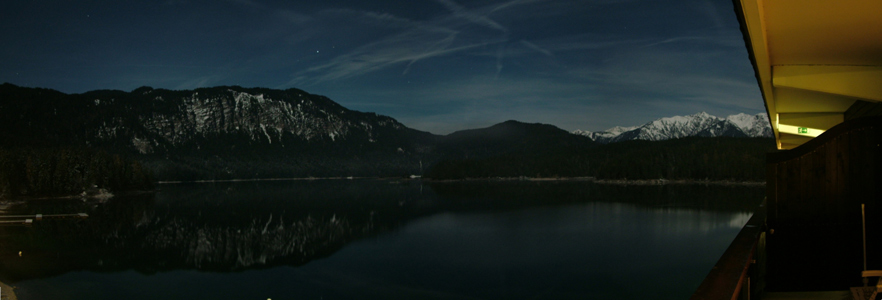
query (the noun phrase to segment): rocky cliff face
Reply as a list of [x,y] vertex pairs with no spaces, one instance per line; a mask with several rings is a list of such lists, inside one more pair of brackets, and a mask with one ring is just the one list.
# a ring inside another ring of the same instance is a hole
[[[187,171],[199,176],[220,171],[225,177],[286,176],[323,176],[340,170],[339,175],[390,175],[367,170],[379,168],[395,168],[394,173],[419,171],[420,159],[432,150],[432,143],[438,136],[408,128],[390,117],[350,110],[323,96],[313,95],[298,89],[279,90],[230,86],[177,91],[141,87],[131,92],[115,91],[93,91],[81,94],[64,94],[53,90],[25,88],[4,83],[0,88],[0,124],[4,129],[0,134],[0,147],[36,146],[41,147],[71,146],[108,149],[137,156],[161,172]],[[268,168],[276,169],[270,175],[264,171]],[[248,170],[244,175],[235,170]]]
[[[240,143],[270,147],[296,146],[306,143],[331,143],[338,142],[342,144],[387,143],[404,142],[394,140],[401,135],[411,134],[429,137],[429,133],[423,133],[407,128],[392,118],[349,110],[322,96],[312,95],[300,90],[247,89],[238,87],[219,87],[190,91],[172,91],[141,88],[126,96],[134,97],[135,103],[122,103],[116,98],[98,98],[94,100],[95,109],[110,112],[95,130],[94,139],[100,141],[114,141],[118,144],[124,144],[142,154],[183,147],[209,147],[216,139],[235,138]],[[125,112],[141,110],[133,116]],[[235,144],[225,144],[231,148]]]

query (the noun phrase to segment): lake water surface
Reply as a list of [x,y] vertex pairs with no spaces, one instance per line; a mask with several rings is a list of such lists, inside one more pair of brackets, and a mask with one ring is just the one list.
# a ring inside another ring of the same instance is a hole
[[304,180],[221,183],[162,184],[154,194],[120,195],[108,200],[34,200],[11,206],[10,213],[89,213],[86,220],[43,220],[30,227],[0,227],[0,280],[17,287],[19,299],[515,299],[688,299],[763,198],[764,187],[685,185],[647,186],[599,185],[583,181],[426,183],[418,181],[362,180]]

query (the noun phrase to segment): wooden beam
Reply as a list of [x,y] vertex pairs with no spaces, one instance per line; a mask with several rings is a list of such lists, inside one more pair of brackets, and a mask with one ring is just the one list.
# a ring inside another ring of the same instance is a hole
[[882,277],[882,270],[864,270],[866,271],[862,271],[862,277]]
[[[763,0],[740,0],[743,15],[745,24],[749,38],[751,51],[757,78],[771,124],[775,124],[778,112],[775,103],[775,99],[772,82],[772,72],[765,19],[765,12]],[[773,127],[773,132],[776,138],[779,134],[776,128]]]
[[857,100],[855,98],[824,93],[820,93],[806,90],[782,87],[779,87],[774,90],[776,107],[779,114],[790,113],[842,113],[849,109]]
[[780,124],[779,129],[780,133],[785,133],[806,136],[812,137],[816,137],[820,135],[825,132],[825,130],[814,128],[808,127],[794,126],[790,125]]
[[779,117],[777,126],[784,125],[789,125],[799,127],[808,127],[822,130],[826,130],[844,121],[844,117],[842,113],[782,113],[777,117]]
[[780,149],[791,149],[803,144],[808,141],[812,139],[812,137],[798,135],[781,132],[779,141],[781,145]]
[[784,65],[772,67],[772,84],[776,87],[786,87],[857,98],[873,101],[882,102],[882,67],[876,66],[851,66],[829,65]]

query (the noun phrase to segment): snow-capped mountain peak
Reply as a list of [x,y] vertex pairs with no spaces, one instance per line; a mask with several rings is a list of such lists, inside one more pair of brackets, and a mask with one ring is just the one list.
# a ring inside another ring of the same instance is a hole
[[622,133],[636,129],[638,126],[625,127],[617,126],[610,129],[606,130],[606,132],[612,133],[617,135]]
[[658,119],[647,123],[641,126],[627,127],[614,127],[604,131],[595,132],[576,130],[573,134],[583,135],[601,143],[607,143],[631,140],[649,140],[654,141],[693,136],[701,136],[712,137],[721,136],[744,137],[772,137],[772,132],[768,120],[767,114],[763,113],[752,115],[742,113],[722,118],[717,117],[704,112],[700,112],[692,115],[667,117]]
[[613,138],[623,133],[639,128],[639,126],[626,127],[617,126],[604,131],[594,132],[588,131],[576,130],[571,133],[578,135],[583,135],[588,137],[595,141],[606,140]]
[[762,113],[755,115],[749,115],[742,113],[734,115],[730,115],[725,119],[738,127],[749,136],[764,136],[771,137],[773,133],[769,124],[769,119],[767,113]]
[[[751,124],[752,119],[755,117],[744,113],[738,113],[740,114],[731,115],[726,118],[728,120],[740,128],[745,128]],[[760,113],[762,114],[757,114],[760,115],[767,115],[764,113]]]

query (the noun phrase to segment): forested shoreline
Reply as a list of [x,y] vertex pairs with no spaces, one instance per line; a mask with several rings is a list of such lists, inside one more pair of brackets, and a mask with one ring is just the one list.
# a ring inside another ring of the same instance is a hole
[[82,148],[66,148],[28,148],[0,149],[0,199],[27,197],[58,197],[78,195],[87,196],[97,193],[102,190],[112,192],[117,191],[148,190],[153,188],[154,182],[151,172],[142,166],[140,162],[119,154],[112,154],[105,151]]
[[[662,141],[631,141],[591,147],[563,147],[540,152],[526,152],[518,151],[474,157],[447,157],[427,166],[424,178],[434,180],[449,180],[499,178],[571,178],[588,177],[598,180],[654,180],[760,182],[765,180],[765,154],[774,150],[774,140],[767,138],[708,138],[692,137]],[[153,189],[155,182],[151,168],[128,156],[95,149],[66,147],[62,148],[28,148],[0,149],[0,198],[86,196],[105,190],[110,192]],[[372,162],[375,166],[383,162]]]
[[590,148],[569,148],[547,153],[526,155],[517,153],[489,157],[448,159],[442,160],[428,171],[425,177],[438,180],[477,178],[512,177],[550,178],[563,177],[591,177],[603,180],[639,180],[658,179],[681,180],[744,181],[765,181],[765,154],[775,149],[774,140],[769,138],[739,138],[717,137],[713,138],[691,137],[661,141],[632,141],[616,143]]

